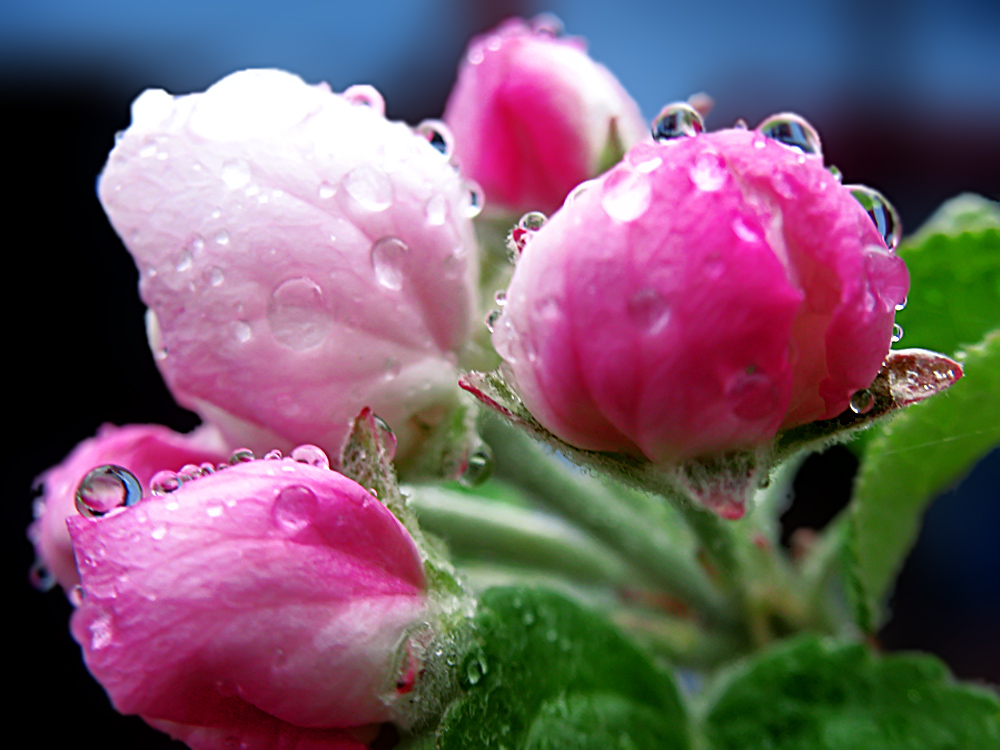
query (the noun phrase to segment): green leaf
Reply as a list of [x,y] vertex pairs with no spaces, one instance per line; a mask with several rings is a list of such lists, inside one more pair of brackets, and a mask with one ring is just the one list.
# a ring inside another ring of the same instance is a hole
[[969,349],[961,359],[966,375],[945,394],[908,408],[871,440],[857,476],[851,512],[851,531],[849,545],[851,583],[860,626],[869,630],[880,624],[881,616],[879,605],[918,534],[922,513],[933,498],[961,478],[981,456],[1000,443],[1000,331],[990,334],[981,345]]
[[647,656],[600,616],[555,593],[539,589],[512,587],[491,589],[483,594],[475,621],[475,634],[458,666],[462,693],[445,714],[438,732],[438,747],[442,750],[466,750],[470,748],[506,748],[510,750],[604,749],[609,748],[668,750],[689,748],[687,716],[672,675],[654,666]]
[[934,657],[911,655],[877,656],[861,644],[841,644],[810,636],[785,643],[746,662],[719,685],[702,727],[710,750],[918,750],[984,750],[1000,747],[1000,700],[988,692],[954,682],[943,665]]
[[988,331],[1000,326],[1000,204],[968,193],[945,203],[918,233],[903,242],[897,252],[906,262],[911,274],[911,286],[907,307],[897,314],[897,321],[905,331],[903,342],[908,347],[924,348],[949,354],[980,341]]

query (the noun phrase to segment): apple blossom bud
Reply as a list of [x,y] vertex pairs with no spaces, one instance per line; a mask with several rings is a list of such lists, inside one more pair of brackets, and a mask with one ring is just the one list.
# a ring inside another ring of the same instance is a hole
[[77,514],[76,495],[81,482],[93,468],[103,465],[116,465],[124,468],[137,478],[143,494],[150,494],[151,481],[155,474],[165,468],[176,470],[186,465],[216,464],[227,456],[222,438],[214,428],[203,426],[187,436],[157,425],[130,425],[119,427],[108,424],[101,427],[96,436],[80,443],[63,462],[42,474],[37,481],[43,492],[36,506],[36,519],[28,532],[35,547],[37,559],[32,574],[41,588],[57,583],[67,591],[80,582],[65,519]]
[[527,210],[554,211],[573,187],[599,173],[616,161],[626,149],[648,135],[638,107],[612,74],[588,56],[583,39],[557,36],[544,17],[531,24],[519,19],[509,19],[491,32],[472,39],[446,107],[444,119],[454,133],[456,154],[463,171],[483,186],[488,210],[522,213]]
[[421,556],[410,535],[385,506],[359,484],[329,469],[290,458],[245,461],[181,484],[178,488],[96,518],[76,515],[67,519],[80,572],[82,592],[70,626],[92,674],[104,686],[117,711],[137,715],[195,747],[360,747],[343,729],[392,720],[400,670],[410,670],[409,635],[427,625],[427,594]]
[[905,298],[909,282],[904,262],[891,251],[899,223],[881,195],[844,186],[823,166],[818,137],[801,118],[771,118],[758,130],[735,129],[703,134],[698,113],[685,104],[666,110],[653,128],[658,142],[634,146],[620,165],[582,189],[525,242],[492,338],[525,406],[545,428],[573,446],[592,450],[629,453],[662,464],[749,448],[770,442],[780,430],[836,415],[848,408],[853,393],[870,386],[889,350],[896,306]]
[[258,451],[310,441],[337,457],[354,416],[367,404],[393,426],[404,454],[412,447],[420,414],[435,413],[455,395],[455,363],[476,318],[477,251],[470,217],[474,198],[435,139],[441,130],[415,129],[384,119],[382,99],[372,87],[356,86],[338,96],[325,84],[310,86],[292,74],[274,70],[248,70],[230,75],[201,94],[173,97],[161,90],[147,90],[132,104],[133,121],[112,150],[98,187],[101,202],[140,270],[140,293],[149,308],[147,322],[151,346],[163,376],[177,400],[220,427],[232,446],[245,445]]

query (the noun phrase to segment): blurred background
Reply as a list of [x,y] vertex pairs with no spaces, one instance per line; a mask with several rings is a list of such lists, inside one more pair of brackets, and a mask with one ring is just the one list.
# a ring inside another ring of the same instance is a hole
[[[9,194],[3,202],[6,243],[3,304],[5,362],[16,383],[8,396],[8,437],[3,457],[12,521],[5,526],[6,588],[14,591],[12,647],[23,645],[26,669],[15,673],[18,719],[26,713],[34,743],[54,746],[82,734],[110,748],[172,746],[136,719],[115,719],[100,688],[88,678],[67,628],[69,606],[59,592],[37,593],[26,582],[33,555],[23,533],[30,520],[32,480],[103,423],[158,422],[186,431],[197,421],[172,403],[147,351],[135,268],[101,212],[93,187],[117,131],[129,125],[129,102],[146,87],[162,87],[175,94],[199,91],[235,69],[279,66],[314,82],[326,80],[338,91],[353,83],[373,83],[385,95],[389,117],[414,122],[441,114],[467,38],[508,16],[555,12],[571,34],[587,37],[592,56],[612,69],[651,119],[662,105],[704,90],[717,100],[706,126],[726,127],[742,116],[752,125],[773,112],[794,110],[811,121],[821,132],[827,163],[837,164],[848,182],[871,184],[891,198],[911,232],[944,200],[964,191],[1000,195],[1000,4],[992,0],[821,0],[791,5],[717,0],[694,4],[643,0],[576,0],[477,2],[462,0],[289,0],[279,5],[261,0],[5,0],[0,6],[0,104]],[[917,648],[937,653],[962,677],[1000,684],[1000,452],[995,449],[960,486],[937,500],[893,598],[894,618],[880,636],[887,649]],[[842,447],[810,460],[796,482],[800,501],[787,516],[788,527],[821,525],[845,502],[856,462]]]

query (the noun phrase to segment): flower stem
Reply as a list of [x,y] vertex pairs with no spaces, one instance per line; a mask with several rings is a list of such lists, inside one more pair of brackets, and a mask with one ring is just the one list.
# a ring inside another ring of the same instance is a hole
[[490,419],[484,426],[484,435],[493,447],[498,459],[497,464],[508,480],[534,495],[539,501],[614,549],[662,589],[688,602],[711,620],[726,623],[733,622],[735,614],[728,599],[716,586],[694,557],[692,544],[683,544],[685,530],[665,528],[656,516],[638,512],[617,493],[610,492],[604,484],[579,472],[565,461],[513,429]]

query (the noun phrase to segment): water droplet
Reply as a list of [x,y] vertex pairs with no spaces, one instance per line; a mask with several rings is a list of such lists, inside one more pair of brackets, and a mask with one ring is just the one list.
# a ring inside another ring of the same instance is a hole
[[138,502],[142,494],[142,488],[137,478],[128,470],[120,466],[110,464],[97,467],[88,472],[77,487],[75,498],[76,508],[81,515],[91,518],[98,518],[117,508],[131,506]]
[[689,172],[692,182],[701,190],[708,192],[717,191],[724,185],[729,174],[724,160],[718,154],[708,153],[702,153],[695,161]]
[[651,202],[651,190],[647,175],[623,169],[618,169],[608,174],[603,183],[603,192],[601,204],[605,212],[613,219],[624,222],[635,220],[644,214]]
[[344,178],[344,186],[350,196],[363,208],[372,212],[379,212],[388,208],[392,202],[392,185],[387,175],[376,167],[364,164],[350,171]]
[[181,481],[175,472],[167,470],[163,470],[154,474],[150,481],[150,488],[153,495],[163,495],[175,491],[180,488]]
[[238,448],[231,453],[229,460],[229,465],[236,465],[242,463],[247,463],[255,460],[254,452],[247,448]]
[[371,248],[370,257],[376,279],[381,286],[391,290],[398,290],[402,288],[404,277],[404,270],[408,255],[408,247],[403,241],[395,237],[384,237],[374,242]]
[[206,514],[211,518],[216,518],[221,517],[224,511],[223,506],[209,506],[206,510]]
[[267,312],[267,320],[274,338],[279,342],[295,350],[303,350],[319,345],[327,336],[332,328],[333,323],[326,306],[323,290],[313,280],[304,277],[284,281],[274,289],[270,297]]
[[446,158],[450,158],[454,152],[454,138],[452,133],[446,124],[439,120],[425,120],[417,126],[416,131],[419,135],[423,136],[430,144],[435,149]]
[[249,324],[244,321],[238,321],[233,324],[233,333],[235,338],[241,343],[246,343],[252,336],[252,330]]
[[385,103],[381,94],[375,87],[365,84],[349,86],[341,95],[350,103],[356,105],[369,107],[376,111],[379,115],[384,115],[385,111]]
[[485,655],[481,650],[477,649],[466,657],[461,672],[461,681],[464,687],[469,688],[473,687],[479,684],[488,671]]
[[289,453],[289,457],[297,462],[304,463],[318,468],[329,469],[330,465],[329,458],[323,449],[311,444],[303,444],[296,447]]
[[895,311],[903,311],[906,307],[908,302],[908,298],[904,296],[903,300],[895,305]]
[[492,309],[487,315],[485,319],[485,324],[489,332],[493,333],[496,327],[497,322],[502,315],[502,311],[498,309]]
[[459,478],[460,483],[468,487],[477,486],[485,482],[492,473],[494,463],[492,450],[487,444],[481,443],[472,450],[467,458],[466,465]]
[[679,138],[695,136],[704,131],[704,125],[701,115],[696,109],[686,102],[678,102],[665,106],[652,123],[652,136],[658,143]]
[[497,290],[494,296],[494,300],[497,305],[501,307],[505,306],[507,301],[507,295],[505,290]]
[[160,525],[155,527],[151,533],[151,537],[155,540],[161,540],[165,538],[167,534],[167,530],[166,526]]
[[876,227],[889,250],[894,250],[898,244],[901,232],[901,226],[898,215],[895,209],[882,194],[871,188],[861,185],[847,186],[852,195],[862,206]]
[[36,560],[29,570],[29,583],[37,590],[43,592],[48,591],[55,587],[57,583],[56,578],[40,560]]
[[864,414],[870,411],[874,405],[874,397],[871,391],[867,389],[862,389],[855,392],[851,397],[849,404],[851,411],[857,414]]
[[733,413],[742,420],[753,421],[771,417],[781,404],[779,394],[771,377],[764,372],[748,371],[735,376],[727,386],[725,396]]
[[263,455],[263,460],[279,460],[283,458],[283,454],[281,450],[277,449],[272,449]]
[[391,461],[395,457],[397,446],[397,438],[387,422],[375,415],[373,420],[375,425],[376,435],[381,446],[385,458]]
[[466,193],[465,215],[470,218],[474,218],[482,212],[484,203],[484,195],[481,186],[473,180],[465,180],[465,187]]
[[828,172],[835,178],[838,183],[842,182],[843,177],[842,173],[840,169],[834,165],[829,165],[827,168]]
[[324,181],[319,185],[319,197],[324,200],[332,198],[336,193],[336,187],[328,182]]
[[241,188],[247,185],[251,179],[251,170],[249,164],[244,160],[238,159],[224,164],[221,171],[221,177],[223,181],[229,189],[233,190]]
[[297,533],[309,525],[317,510],[318,502],[316,495],[308,486],[297,484],[283,488],[279,493],[272,508],[272,517],[275,524],[286,532],[292,534]]
[[200,466],[193,464],[184,464],[177,473],[179,479],[184,482],[196,479],[202,476],[202,471]]
[[657,334],[664,329],[670,318],[669,306],[658,290],[651,288],[644,288],[634,294],[628,301],[626,305],[626,313],[635,325],[651,335]]
[[220,246],[227,246],[230,242],[230,236],[228,232],[224,229],[218,231],[213,238],[214,242]]
[[203,476],[209,475],[215,472],[215,466],[210,462],[204,462],[200,464],[200,468]]
[[531,211],[521,216],[517,226],[527,231],[532,232],[536,231],[542,228],[548,219],[544,213],[537,211]]
[[213,287],[218,287],[224,282],[224,273],[221,268],[216,266],[210,269],[208,277],[209,284]]
[[530,25],[533,31],[537,34],[554,37],[560,37],[564,32],[564,26],[562,21],[556,16],[550,13],[543,13],[536,16],[530,21]]
[[531,238],[548,221],[544,213],[533,211],[524,214],[509,234],[507,244],[512,257],[515,261],[524,250]]
[[85,594],[84,590],[80,584],[77,584],[72,587],[68,593],[68,598],[73,606],[78,607],[82,605],[85,598]]
[[598,180],[591,179],[583,182],[578,185],[570,191],[565,202],[568,204],[577,200],[593,186]]
[[743,118],[739,118],[734,122],[733,128],[737,130],[748,130],[748,125],[747,121]]
[[809,155],[822,156],[822,149],[818,133],[804,118],[792,113],[781,113],[767,118],[758,126],[758,130],[764,135],[788,147]]
[[189,252],[185,250],[178,256],[175,267],[178,272],[185,272],[190,270],[193,265],[193,257]]
[[448,205],[447,200],[444,195],[436,194],[427,201],[425,208],[425,213],[429,225],[434,226],[440,226],[444,224],[447,218],[447,211]]
[[903,337],[904,333],[903,329],[900,324],[894,322],[893,326],[893,330],[891,338],[891,343],[898,343]]

